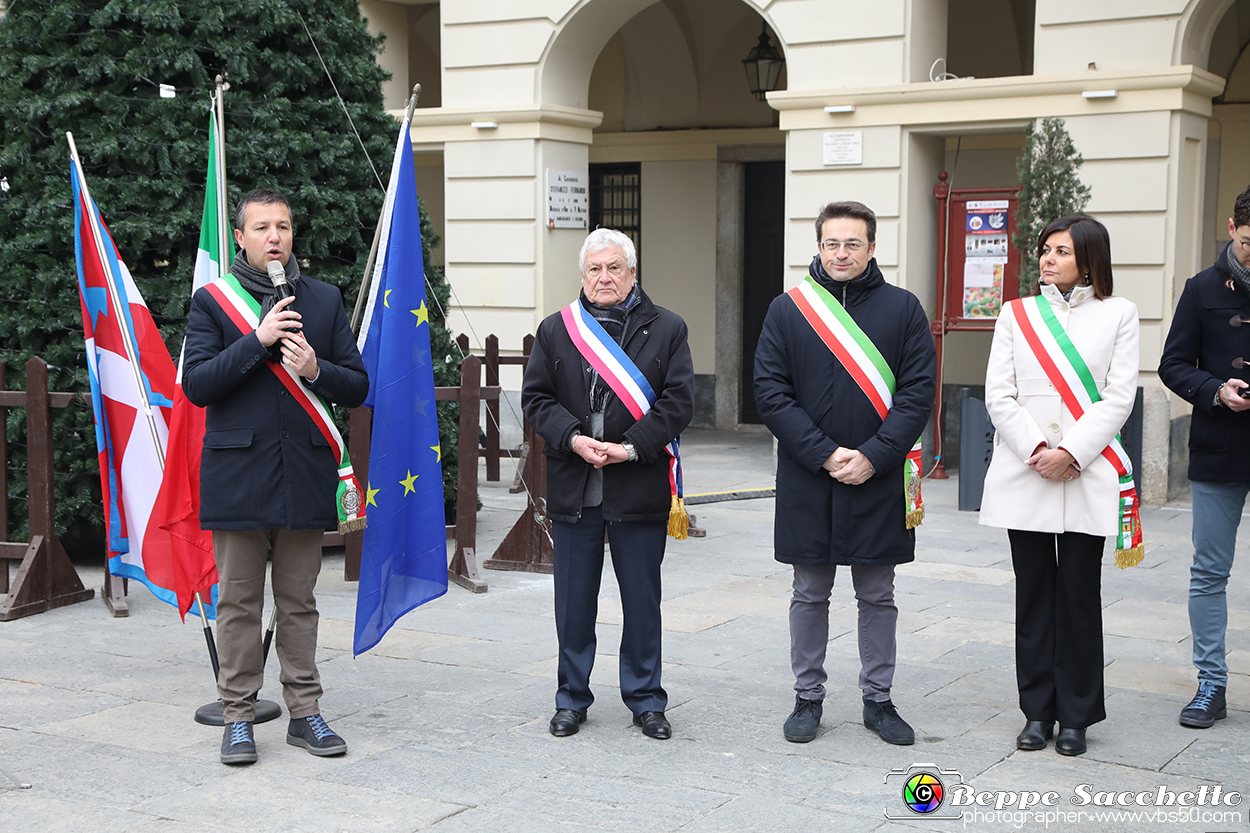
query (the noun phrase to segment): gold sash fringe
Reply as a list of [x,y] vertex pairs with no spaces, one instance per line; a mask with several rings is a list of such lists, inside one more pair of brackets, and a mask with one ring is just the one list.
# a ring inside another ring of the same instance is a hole
[[352,532],[362,531],[367,525],[367,520],[364,516],[339,522],[338,528],[339,534],[346,534]]
[[688,538],[689,518],[684,505],[684,500],[674,495],[672,500],[668,524],[667,534],[678,540],[684,540]]
[[1144,544],[1140,544],[1127,550],[1117,550],[1115,554],[1115,565],[1122,570],[1140,564],[1144,559]]

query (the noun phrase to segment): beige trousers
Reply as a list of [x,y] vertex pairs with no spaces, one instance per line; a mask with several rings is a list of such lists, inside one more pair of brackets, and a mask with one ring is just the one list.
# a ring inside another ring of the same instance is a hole
[[319,699],[322,689],[315,661],[319,615],[313,593],[321,565],[322,530],[273,529],[250,531],[213,530],[214,553],[219,574],[217,613],[217,638],[220,668],[218,687],[226,723],[255,720],[255,699],[263,683],[262,614],[267,558],[272,557],[272,586],[277,615],[274,641],[280,663],[280,680],[290,718],[299,718],[319,713]]

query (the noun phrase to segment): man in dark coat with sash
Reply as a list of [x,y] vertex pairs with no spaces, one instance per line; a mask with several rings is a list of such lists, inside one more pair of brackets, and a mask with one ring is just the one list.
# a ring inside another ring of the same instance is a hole
[[[283,694],[291,718],[286,741],[321,756],[345,754],[346,744],[320,716],[321,683],[315,662],[318,616],[313,592],[320,568],[323,530],[362,524],[358,487],[327,403],[353,407],[363,402],[370,385],[337,288],[302,274],[292,253],[293,227],[289,204],[280,192],[264,188],[245,194],[236,211],[234,238],[240,249],[228,276],[198,290],[192,300],[186,337],[183,388],[190,402],[206,408],[206,426],[200,474],[202,528],[211,529],[219,578],[217,628],[220,671],[218,682],[225,724],[220,761],[231,765],[257,760],[253,730],[256,696],[263,682],[261,622],[267,559],[272,558],[272,583],[276,612],[275,643],[280,663]],[[266,268],[273,261],[295,294],[280,301]]]
[[795,678],[796,706],[783,727],[786,739],[804,743],[815,739],[823,708],[829,601],[838,564],[850,567],[857,603],[864,724],[890,744],[913,744],[915,735],[891,702],[897,611],[893,596],[894,565],[914,560],[914,527],[922,517],[918,439],[932,411],[936,382],[936,355],[925,312],[914,294],[887,283],[874,260],[876,215],[860,202],[839,202],[825,206],[815,223],[819,251],[803,284],[771,302],[755,356],[755,394],[761,417],[778,440],[775,529],[775,559],[793,565],[793,594],[790,607],[791,661]]
[[546,443],[548,514],[553,523],[555,616],[559,647],[556,710],[548,728],[555,737],[577,734],[594,699],[589,684],[596,646],[595,628],[606,532],[621,596],[623,628],[620,650],[620,688],[622,698],[645,736],[663,740],[672,735],[665,713],[668,696],[661,684],[661,569],[667,529],[685,538],[679,495],[680,469],[676,441],[693,416],[693,369],[685,322],[677,315],[654,304],[636,283],[636,253],[630,238],[615,230],[597,229],[588,236],[579,255],[583,291],[574,303],[540,323],[523,381],[522,404],[525,417]]

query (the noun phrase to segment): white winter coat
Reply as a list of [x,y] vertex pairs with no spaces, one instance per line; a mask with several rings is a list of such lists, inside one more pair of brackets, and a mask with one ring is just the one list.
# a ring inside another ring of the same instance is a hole
[[[1076,286],[1067,302],[1055,287],[1046,284],[1041,291],[1091,371],[1103,399],[1074,420],[1020,331],[1011,306],[1006,304],[996,324],[986,378],[987,410],[996,430],[992,460],[986,477],[979,523],[991,527],[1054,533],[1069,531],[1109,537],[1118,533],[1118,477],[1112,465],[1101,454],[1128,418],[1135,398],[1139,365],[1139,325],[1136,305],[1121,296],[1097,300],[1091,286]],[[1041,442],[1052,448],[1061,446],[1074,457],[1082,475],[1067,483],[1047,481],[1024,463]]]

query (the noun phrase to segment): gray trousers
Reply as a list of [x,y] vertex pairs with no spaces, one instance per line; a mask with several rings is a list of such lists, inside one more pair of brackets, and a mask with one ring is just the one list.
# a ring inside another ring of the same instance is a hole
[[[858,642],[861,665],[859,685],[865,699],[878,702],[889,700],[896,659],[896,627],[898,612],[894,600],[894,565],[869,566],[855,565],[850,567],[858,611]],[[824,667],[829,636],[829,602],[837,565],[810,566],[793,564],[793,591],[789,614],[791,637],[791,664],[796,680],[794,688],[803,699],[820,700],[824,699],[827,676]]]
[[253,531],[213,531],[214,552],[219,575],[219,593],[217,607],[217,638],[220,667],[218,686],[225,722],[254,721],[256,695],[263,683],[262,614],[267,559],[272,552],[272,580],[274,601],[277,612],[274,641],[280,664],[280,679],[290,718],[299,718],[318,713],[322,689],[315,661],[319,617],[313,592],[321,566],[322,530],[273,529]]

